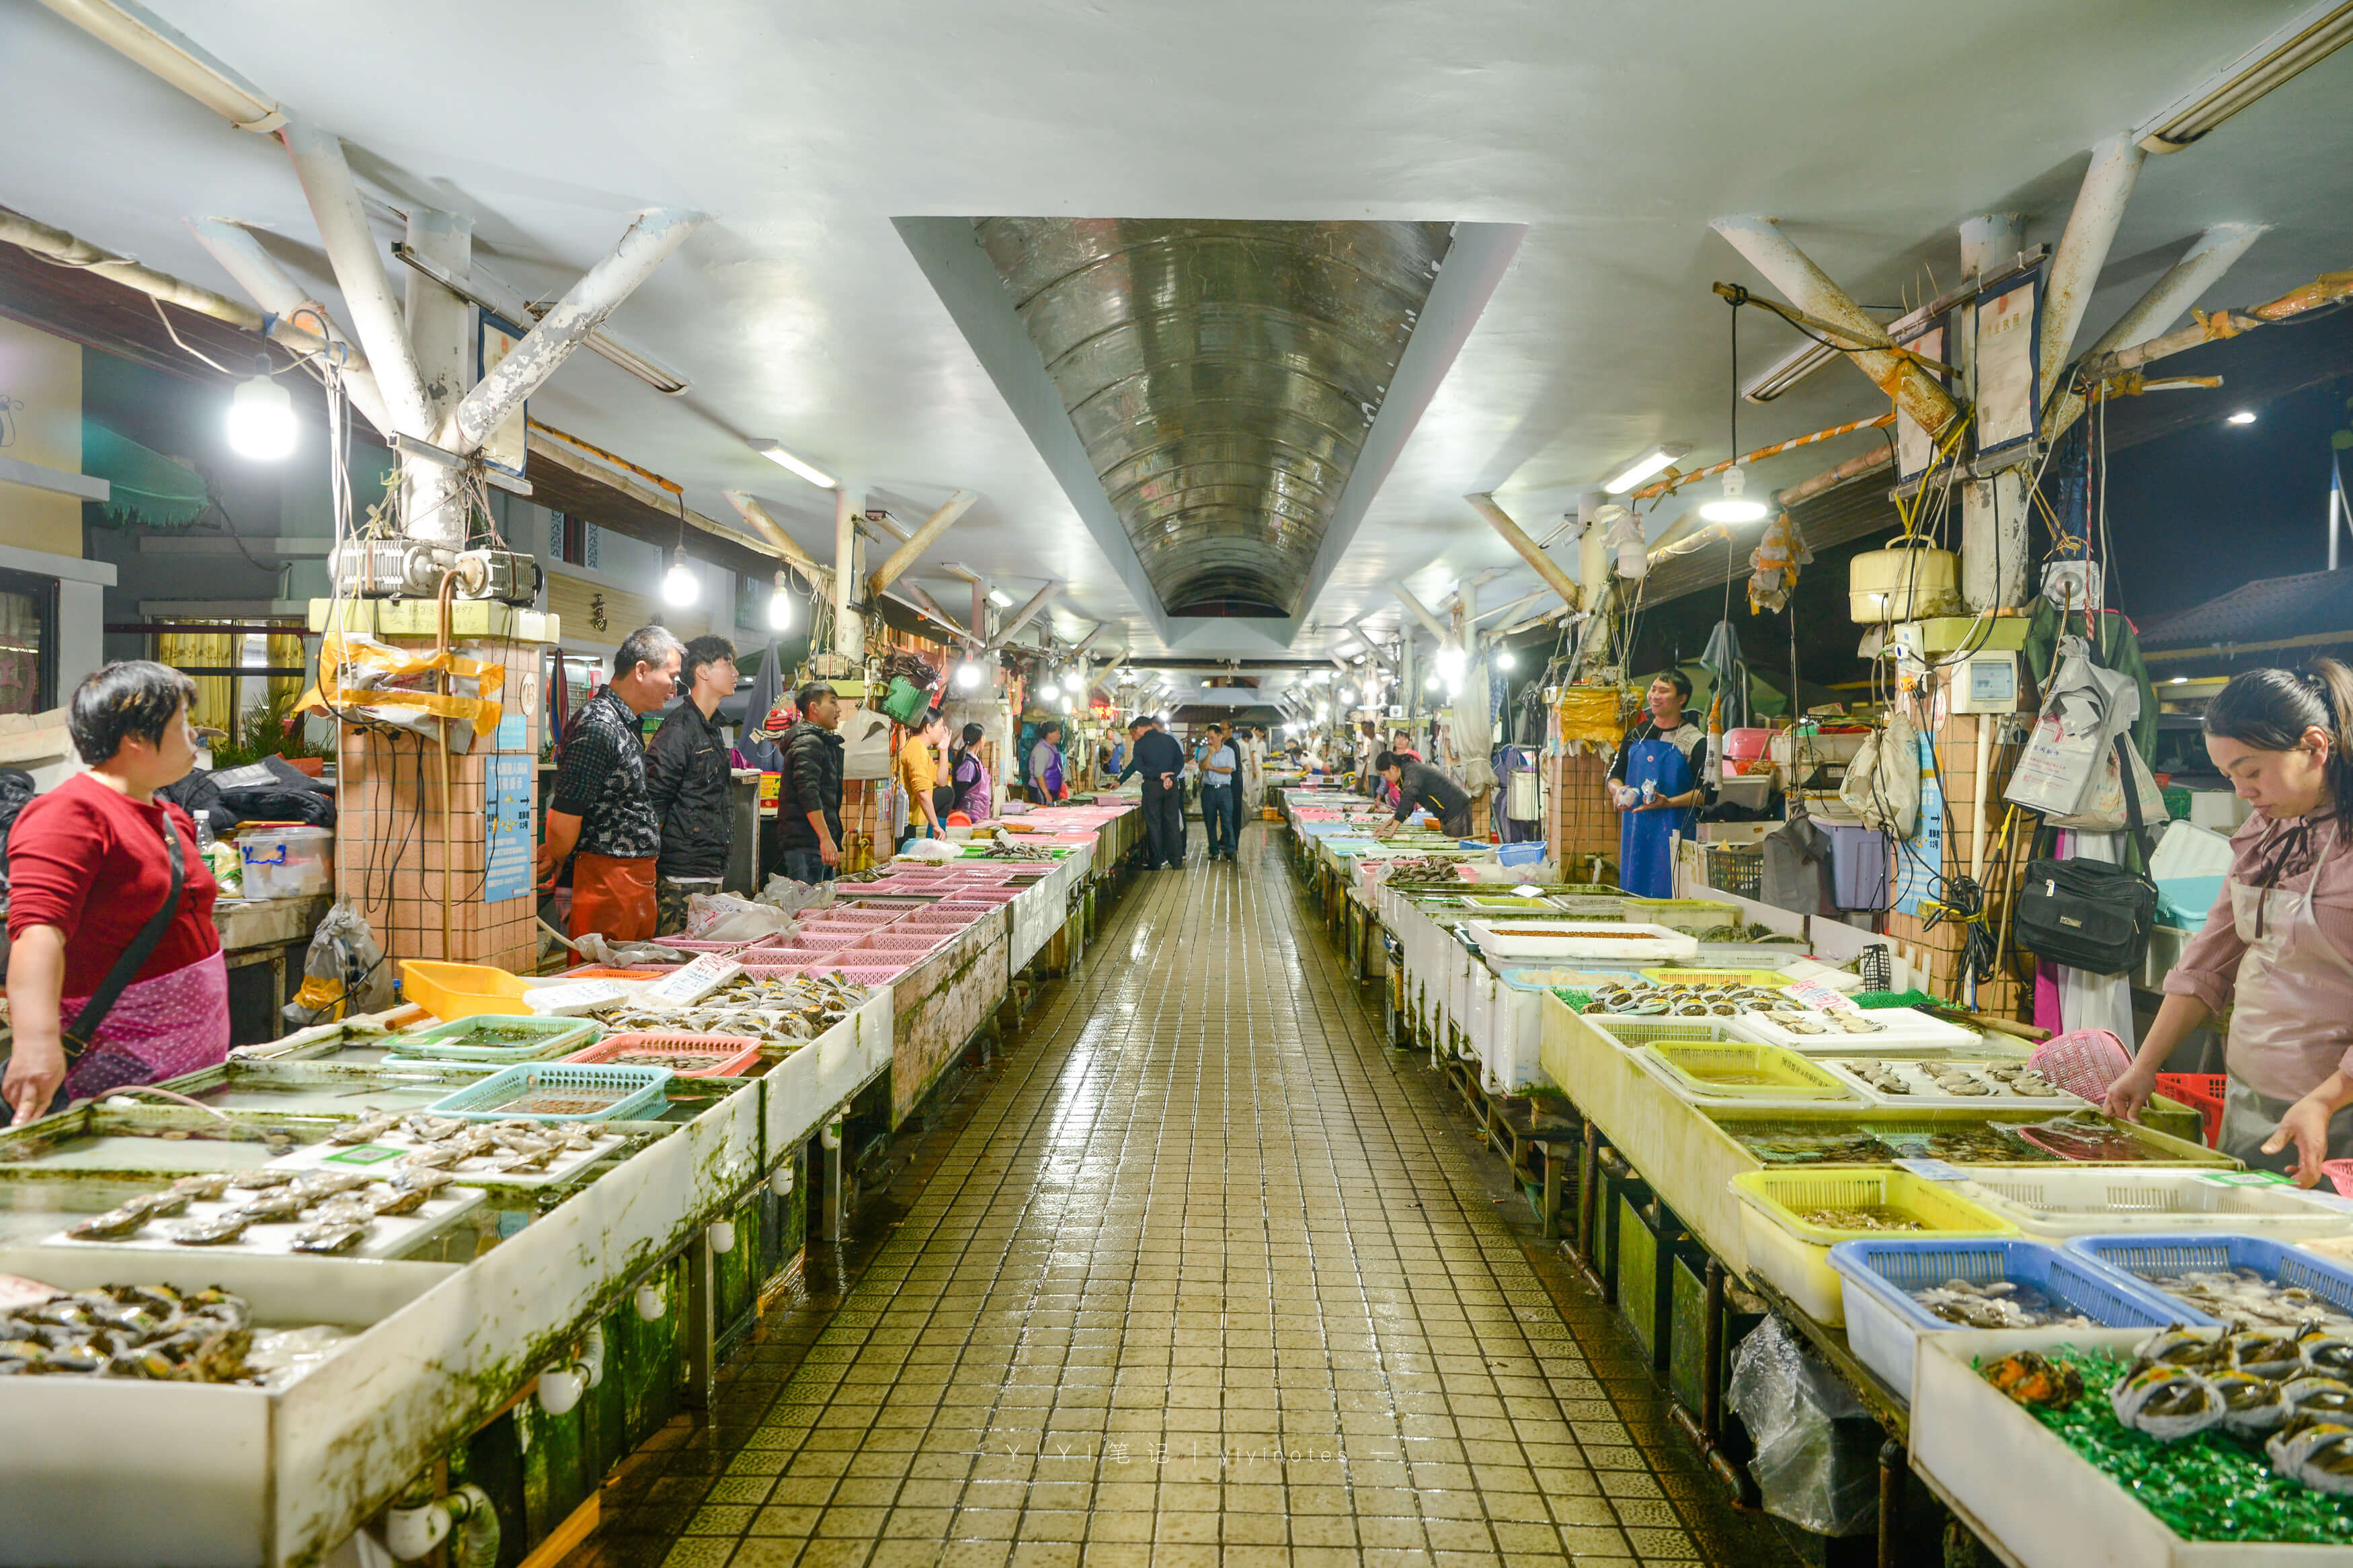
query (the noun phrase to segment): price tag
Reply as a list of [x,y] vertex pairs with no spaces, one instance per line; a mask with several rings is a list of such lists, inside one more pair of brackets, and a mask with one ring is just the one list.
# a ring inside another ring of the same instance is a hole
[[526,1006],[535,1015],[556,1016],[578,1016],[622,1001],[627,994],[609,981],[596,980],[531,988],[524,996]]
[[1511,889],[1512,893],[1516,896],[1532,898],[1543,896],[1543,889],[1536,884],[1524,883]]
[[1840,992],[1817,982],[1801,981],[1784,988],[1784,994],[1791,999],[1820,1011],[1830,1012],[1856,1012],[1860,1010],[1852,1000]]
[[694,1005],[745,972],[743,963],[716,954],[705,953],[664,977],[650,986],[649,995],[664,1005],[682,1007]]
[[1969,1180],[1968,1173],[1960,1167],[1942,1160],[1925,1158],[1899,1158],[1892,1163],[1899,1168],[1926,1179],[1942,1183]]

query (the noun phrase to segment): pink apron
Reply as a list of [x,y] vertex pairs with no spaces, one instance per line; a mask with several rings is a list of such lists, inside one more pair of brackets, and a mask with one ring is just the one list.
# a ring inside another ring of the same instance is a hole
[[[2232,1081],[2218,1143],[2222,1150],[2252,1163],[2277,1164],[2255,1152],[2289,1106],[2334,1073],[2353,1038],[2353,961],[2338,952],[2317,929],[2313,901],[2322,867],[2339,843],[2334,830],[2313,867],[2309,888],[2302,894],[2252,888],[2232,878],[2228,884],[2236,931],[2246,946],[2237,969],[2225,1060]],[[2341,1117],[2331,1123],[2331,1155],[2353,1141],[2353,1118]]]
[[[97,1038],[69,1072],[52,1108],[132,1084],[156,1082],[224,1062],[230,1039],[226,956],[217,951],[200,961],[126,987],[100,1025]],[[87,997],[64,999],[60,1005],[61,1024],[69,1031],[87,1001]]]

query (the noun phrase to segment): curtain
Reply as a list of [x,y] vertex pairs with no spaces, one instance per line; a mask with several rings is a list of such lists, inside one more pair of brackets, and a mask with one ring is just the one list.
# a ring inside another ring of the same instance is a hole
[[[236,649],[237,639],[232,633],[170,633],[157,637],[157,660],[173,668],[227,667],[238,663]],[[230,732],[235,684],[233,678],[219,676],[195,677],[197,697],[191,708],[190,720],[197,728]]]

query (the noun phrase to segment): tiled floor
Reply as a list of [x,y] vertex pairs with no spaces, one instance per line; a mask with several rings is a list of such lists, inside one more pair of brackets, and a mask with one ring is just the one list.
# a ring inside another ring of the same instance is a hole
[[1382,1046],[1377,1019],[1297,894],[1270,829],[1250,826],[1240,864],[1150,874],[1126,896],[1080,975],[1052,990],[959,1131],[944,1135],[921,1192],[828,1320],[804,1311],[740,1360],[713,1419],[638,1456],[607,1490],[605,1526],[572,1560],[575,1568],[649,1564],[865,1568],[1234,1568],[1706,1561],[1751,1564],[1788,1560],[1769,1532],[1731,1510],[1671,1429],[1627,1338],[1535,1242],[1497,1161],[1473,1147],[1422,1059]]

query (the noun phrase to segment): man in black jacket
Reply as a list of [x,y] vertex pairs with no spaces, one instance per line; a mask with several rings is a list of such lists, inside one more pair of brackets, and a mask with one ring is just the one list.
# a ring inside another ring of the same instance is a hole
[[731,750],[714,718],[720,702],[734,691],[738,677],[732,643],[717,636],[702,636],[686,643],[681,660],[687,689],[684,700],[666,716],[649,748],[647,767],[649,795],[660,824],[660,850],[657,863],[658,934],[673,935],[685,931],[689,896],[718,892],[732,848],[733,815],[730,808]]
[[800,717],[786,732],[781,743],[783,764],[780,782],[779,836],[785,874],[794,880],[811,884],[834,879],[840,858],[845,743],[837,731],[840,717],[839,700],[829,684],[812,682],[803,686],[795,698]]
[[1182,783],[1186,759],[1181,744],[1159,728],[1151,715],[1138,715],[1130,722],[1131,744],[1129,759],[1118,777],[1121,783],[1132,774],[1142,774],[1142,794],[1146,839],[1146,869],[1180,868],[1186,857],[1185,826],[1182,807]]

